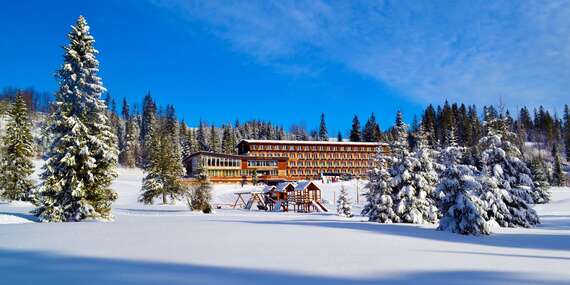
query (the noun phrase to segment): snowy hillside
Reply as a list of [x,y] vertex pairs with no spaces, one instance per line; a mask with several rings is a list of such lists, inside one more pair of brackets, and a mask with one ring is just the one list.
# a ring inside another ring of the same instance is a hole
[[[146,206],[137,202],[142,174],[140,170],[121,169],[119,178],[112,185],[120,193],[113,210],[117,220],[109,223],[65,223],[43,224],[34,223],[27,204],[0,204],[0,236],[0,273],[2,284],[362,284],[451,284],[568,284],[570,274],[566,269],[570,256],[570,188],[553,188],[553,203],[536,206],[543,224],[534,229],[500,229],[498,233],[484,237],[463,236],[434,230],[433,226],[375,224],[362,221],[362,217],[347,219],[328,214],[267,213],[224,208],[211,215],[188,212],[184,204]],[[220,204],[234,203],[233,191],[245,191],[238,185],[220,185],[215,187],[215,201]],[[322,184],[325,199],[330,200],[341,184]],[[353,194],[356,190],[356,181],[345,182]]]

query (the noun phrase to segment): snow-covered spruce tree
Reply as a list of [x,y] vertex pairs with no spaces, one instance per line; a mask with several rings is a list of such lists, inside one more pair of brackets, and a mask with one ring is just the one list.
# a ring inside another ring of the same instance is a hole
[[367,202],[362,211],[362,215],[368,217],[369,221],[384,223],[388,223],[399,222],[399,219],[393,209],[394,205],[392,197],[391,178],[389,171],[391,157],[385,155],[381,149],[379,149],[373,163],[374,167],[368,172],[368,179],[369,181],[366,187],[369,191],[365,194]]
[[439,205],[442,216],[439,221],[438,230],[447,231],[467,235],[487,235],[491,233],[491,224],[487,222],[487,216],[485,205],[477,196],[483,186],[475,179],[474,171],[475,167],[459,164],[459,161],[462,159],[463,149],[455,145],[448,147],[442,151],[442,155],[445,165],[445,169],[440,177],[440,181],[437,187],[437,191],[440,195],[441,199]]
[[223,128],[222,143],[221,150],[222,152],[227,154],[231,154],[235,152],[235,149],[236,141],[234,133],[231,127],[231,125],[224,125]]
[[68,35],[70,43],[65,47],[64,62],[58,73],[59,85],[50,120],[51,124],[49,130],[54,136],[41,177],[42,182],[34,197],[34,201],[37,206],[34,213],[43,221],[59,222],[70,221],[78,221],[89,218],[94,219],[111,219],[111,203],[118,197],[109,187],[116,174],[117,155],[116,138],[110,126],[105,103],[100,97],[105,90],[97,74],[99,62],[94,58],[98,52],[93,46],[94,42],[85,19],[81,15]]
[[188,151],[190,154],[195,152],[199,151],[199,144],[196,135],[196,130],[194,130],[190,129],[188,132],[188,140],[187,138],[188,144]]
[[509,130],[508,121],[504,118],[500,117],[490,119],[484,122],[486,135],[480,139],[479,145],[482,150],[482,156],[481,160],[483,172],[487,175],[497,177],[500,187],[508,190],[511,194],[519,197],[527,203],[535,203],[540,199],[534,188],[534,184],[530,170],[522,158],[522,154],[515,144],[512,142],[517,140],[516,135]]
[[219,139],[219,135],[217,130],[213,124],[212,124],[210,129],[209,140],[210,151],[215,152],[220,152],[221,150],[221,145]]
[[438,217],[438,212],[433,197],[434,185],[437,179],[437,175],[433,170],[432,165],[428,162],[430,158],[426,158],[426,153],[421,153],[419,159],[417,153],[410,153],[408,148],[408,137],[407,126],[403,121],[401,112],[398,112],[395,126],[393,131],[395,138],[392,148],[394,158],[390,172],[391,176],[390,185],[392,187],[395,213],[398,217],[397,222],[412,223],[420,224],[423,223],[435,223]]
[[145,174],[142,185],[141,194],[138,201],[148,204],[153,204],[155,198],[161,198],[163,204],[168,203],[168,197],[172,200],[180,198],[186,190],[180,179],[184,174],[178,136],[168,131],[178,127],[170,125],[172,118],[159,121],[150,115],[148,122],[147,147],[147,160],[144,168]]
[[353,216],[352,212],[351,201],[346,190],[344,186],[341,186],[340,192],[337,201],[337,214],[340,216],[347,217],[349,218]]
[[530,172],[527,166],[520,158],[520,151],[508,139],[511,134],[507,128],[507,123],[505,119],[492,117],[485,122],[486,134],[480,141],[480,145],[483,150],[481,160],[483,166],[480,181],[483,187],[480,197],[486,204],[488,219],[497,223],[503,227],[514,227],[518,226],[529,227],[539,223],[538,214],[527,204],[533,202],[537,198]]
[[[427,188],[428,197],[432,199],[437,204],[439,198],[435,188],[438,182],[438,173],[443,171],[444,167],[433,159],[437,156],[437,152],[430,148],[428,141],[429,133],[423,124],[420,124],[416,137],[416,143],[415,156],[419,161],[421,165],[421,169],[420,174],[424,177],[427,184],[424,188]],[[448,140],[454,142],[453,146],[457,146],[453,137]]]
[[207,126],[200,120],[199,124],[198,129],[196,132],[196,139],[198,143],[198,150],[201,151],[210,151],[212,150],[210,146],[207,141],[206,134],[206,130]]
[[538,158],[534,158],[530,163],[530,169],[532,174],[532,178],[534,182],[535,192],[538,197],[535,202],[538,203],[546,203],[550,201],[550,194],[549,190],[550,186],[546,172],[546,167],[543,161]]
[[191,196],[190,201],[190,208],[195,211],[201,211],[204,213],[211,213],[213,210],[211,204],[212,195],[211,194],[211,185],[209,181],[208,177],[203,169],[202,169],[198,175],[197,180],[197,184],[192,187],[190,195]]
[[30,178],[34,168],[32,158],[34,154],[33,139],[31,132],[31,123],[23,96],[19,93],[15,97],[15,102],[11,104],[8,114],[9,118],[3,139],[3,143],[0,160],[0,191],[1,197],[9,201],[16,200],[28,200],[34,185]]

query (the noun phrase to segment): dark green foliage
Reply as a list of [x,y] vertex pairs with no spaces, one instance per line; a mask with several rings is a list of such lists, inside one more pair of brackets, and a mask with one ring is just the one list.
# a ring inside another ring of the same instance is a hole
[[148,122],[149,132],[147,136],[148,150],[147,163],[144,168],[145,174],[141,191],[140,201],[146,204],[152,204],[155,198],[162,198],[162,203],[166,204],[169,198],[173,200],[181,198],[187,189],[182,183],[181,178],[185,174],[185,170],[182,164],[182,156],[179,143],[178,132],[171,132],[178,129],[173,107],[169,107],[165,118],[156,119],[150,116]]
[[16,200],[29,200],[34,185],[30,177],[33,172],[34,167],[32,161],[34,153],[33,138],[31,132],[31,123],[25,101],[20,92],[15,97],[15,102],[11,104],[8,114],[9,118],[5,134],[4,134],[0,160],[0,193],[1,197],[9,201]]
[[351,142],[358,142],[362,140],[361,132],[361,128],[359,120],[357,116],[355,115],[352,122],[352,127],[351,129],[349,138]]
[[374,114],[373,112],[365,124],[362,136],[363,141],[370,142],[378,142],[382,140],[382,136],[379,124],[377,122]]
[[319,129],[318,137],[320,141],[328,141],[328,133],[325,120],[325,115],[323,112],[321,115],[321,119]]
[[212,210],[211,201],[212,197],[211,192],[211,185],[206,174],[198,174],[197,184],[192,187],[190,195],[190,206],[192,210],[197,211],[201,211],[204,213],[211,213],[213,209]]

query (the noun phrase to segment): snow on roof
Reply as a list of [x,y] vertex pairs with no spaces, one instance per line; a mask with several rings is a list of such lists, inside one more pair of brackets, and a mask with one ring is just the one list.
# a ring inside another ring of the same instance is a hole
[[315,145],[324,145],[322,144],[331,145],[353,145],[370,146],[374,146],[387,145],[387,143],[377,142],[347,142],[325,141],[306,141],[284,140],[258,140],[246,139],[242,139],[238,144],[243,142],[252,143],[260,143],[283,144],[292,144]]
[[277,184],[276,189],[276,191],[281,192],[285,192],[287,187],[290,185],[294,186],[296,185],[290,182],[280,182],[282,183]]
[[263,193],[267,193],[273,191],[275,188],[275,186],[266,185],[263,189],[262,191]]
[[306,189],[310,184],[314,184],[316,186],[312,181],[299,181],[295,187],[294,191],[302,191]]

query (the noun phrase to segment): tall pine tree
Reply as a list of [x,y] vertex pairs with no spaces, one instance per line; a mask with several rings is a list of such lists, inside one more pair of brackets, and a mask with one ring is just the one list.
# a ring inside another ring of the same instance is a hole
[[318,137],[320,141],[328,141],[329,137],[328,138],[328,133],[325,120],[325,114],[323,113],[322,112],[321,117],[319,129]]
[[15,200],[28,200],[34,185],[30,178],[34,168],[32,161],[34,153],[33,138],[31,132],[31,122],[28,113],[27,106],[21,93],[17,93],[15,100],[11,105],[8,113],[9,119],[3,141],[0,160],[0,196],[10,201]]
[[358,117],[355,115],[352,122],[352,127],[350,133],[349,138],[351,142],[357,142],[361,141],[362,138],[361,133],[361,126]]
[[65,47],[64,62],[58,72],[59,86],[53,112],[50,118],[50,130],[55,136],[41,177],[42,183],[34,199],[37,206],[35,213],[43,221],[61,222],[66,221],[79,221],[87,218],[102,219],[111,219],[111,203],[118,197],[109,187],[116,174],[117,155],[116,138],[111,129],[105,103],[100,97],[105,90],[97,74],[99,63],[96,59],[97,51],[93,46],[95,41],[84,18],[80,16],[68,36],[70,43]]
[[179,144],[178,133],[170,131],[178,128],[176,121],[173,107],[169,105],[166,118],[161,120],[157,120],[150,117],[148,123],[149,123],[148,136],[149,150],[147,163],[144,168],[145,174],[142,185],[141,192],[140,201],[146,204],[153,204],[155,198],[161,198],[163,204],[168,203],[168,198],[173,201],[182,197],[186,190],[181,181],[181,177],[186,173],[182,164],[182,156]]

